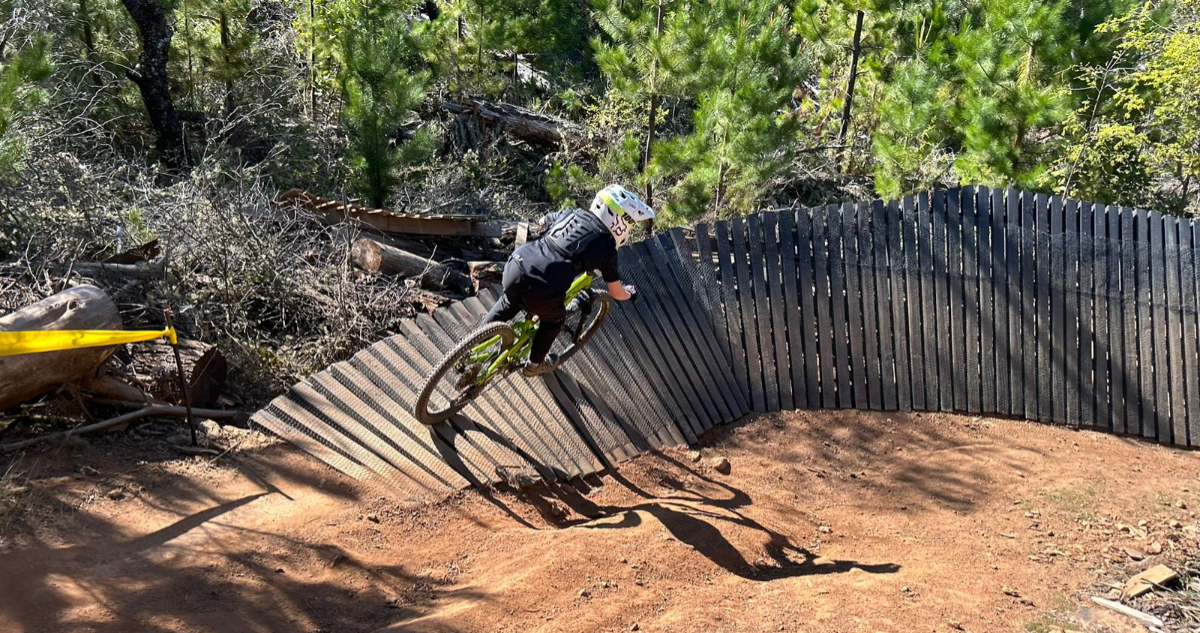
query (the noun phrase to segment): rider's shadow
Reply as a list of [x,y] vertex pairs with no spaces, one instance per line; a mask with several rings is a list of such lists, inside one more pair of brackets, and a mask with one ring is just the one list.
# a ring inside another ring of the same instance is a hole
[[[895,573],[901,568],[895,563],[866,564],[851,560],[821,559],[807,548],[794,544],[789,536],[767,527],[739,511],[753,502],[747,493],[726,483],[715,481],[662,454],[656,456],[700,479],[724,489],[727,495],[713,497],[690,489],[677,480],[667,486],[676,492],[666,495],[653,495],[641,489],[614,470],[605,475],[634,493],[641,499],[633,504],[600,505],[587,498],[589,485],[586,481],[555,484],[528,489],[523,495],[545,518],[565,529],[620,530],[642,525],[645,514],[655,519],[674,537],[731,574],[750,580],[765,581],[791,577],[849,572],[854,569],[869,573]],[[751,562],[729,540],[722,531],[723,523],[759,532],[768,538],[762,550],[765,557]],[[548,501],[552,498],[559,501],[584,518],[572,521],[555,520],[558,514]]]

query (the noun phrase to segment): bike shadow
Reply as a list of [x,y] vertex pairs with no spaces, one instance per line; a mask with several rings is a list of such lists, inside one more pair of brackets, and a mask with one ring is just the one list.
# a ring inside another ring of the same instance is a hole
[[[615,530],[637,528],[649,518],[661,524],[671,535],[729,573],[747,580],[764,581],[801,576],[845,573],[855,569],[871,574],[889,574],[899,572],[900,566],[894,563],[872,563],[824,558],[794,541],[793,536],[748,516],[745,510],[753,506],[753,500],[746,492],[725,482],[716,481],[663,453],[653,453],[651,457],[664,465],[657,483],[671,491],[663,494],[652,494],[628,479],[615,469],[608,469],[602,474],[570,482],[546,483],[515,491],[515,496],[535,509],[543,519],[561,529]],[[765,538],[760,555],[751,560],[730,539],[728,532],[735,529],[749,530]],[[635,500],[628,503],[603,504],[588,497],[596,489],[607,485],[617,485],[633,493]],[[562,504],[580,518],[568,518],[558,504]],[[704,490],[714,488],[721,492],[712,495]],[[689,480],[703,483],[698,486],[688,485]],[[671,470],[687,477],[674,477]]]

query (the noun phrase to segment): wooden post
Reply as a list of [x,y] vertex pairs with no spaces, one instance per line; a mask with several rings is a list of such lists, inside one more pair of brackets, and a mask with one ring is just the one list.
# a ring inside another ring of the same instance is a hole
[[[858,62],[861,52],[861,35],[865,13],[861,11],[857,11],[856,24],[852,48],[852,56],[847,85],[845,101],[842,116],[842,121],[839,133],[839,144],[845,146],[846,139],[849,129],[853,98],[857,75]],[[843,156],[848,157],[850,153],[843,147]]]

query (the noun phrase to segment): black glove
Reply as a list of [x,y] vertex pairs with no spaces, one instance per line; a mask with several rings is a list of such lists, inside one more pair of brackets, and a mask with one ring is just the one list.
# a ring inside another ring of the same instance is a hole
[[632,285],[626,285],[625,290],[629,293],[630,297],[629,300],[633,302],[637,302],[640,297],[636,286]]

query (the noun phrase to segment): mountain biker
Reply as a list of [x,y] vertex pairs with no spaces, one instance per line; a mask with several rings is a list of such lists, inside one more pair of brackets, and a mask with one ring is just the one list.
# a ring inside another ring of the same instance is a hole
[[576,277],[585,272],[599,270],[611,296],[620,301],[637,299],[636,287],[621,283],[617,249],[629,241],[630,221],[639,222],[653,219],[656,213],[636,195],[619,185],[609,185],[596,194],[589,211],[572,208],[546,215],[543,222],[547,229],[542,237],[517,248],[505,265],[502,280],[504,293],[483,320],[483,324],[510,320],[522,309],[539,317],[539,325],[532,342],[529,361],[522,372],[527,376],[538,376],[553,370],[557,363],[557,355],[547,355],[567,317],[568,307],[564,305],[567,291]]

